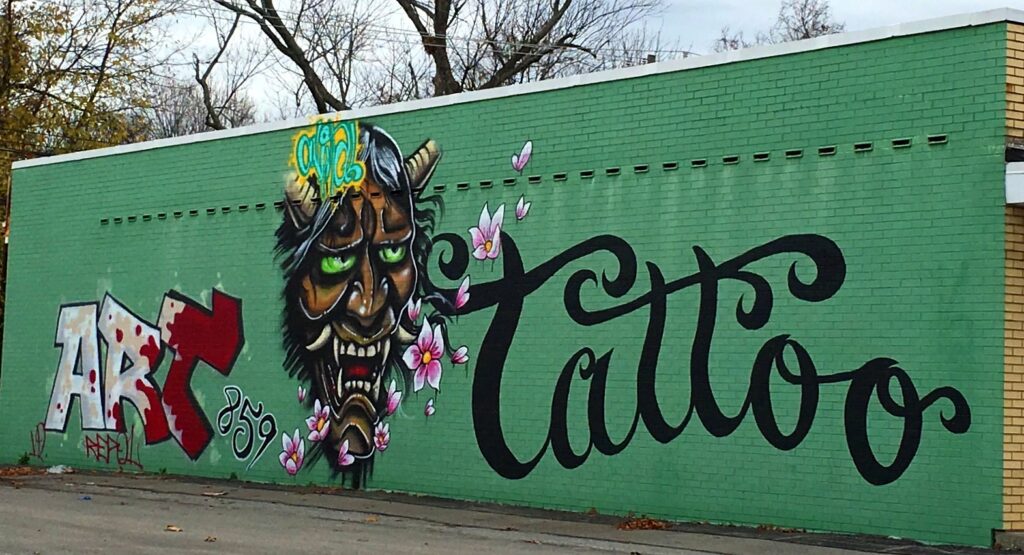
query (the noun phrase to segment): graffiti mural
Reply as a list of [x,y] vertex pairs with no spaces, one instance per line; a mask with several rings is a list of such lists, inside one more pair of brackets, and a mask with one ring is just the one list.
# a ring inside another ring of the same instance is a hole
[[311,393],[304,405],[313,412],[304,425],[308,433],[304,439],[298,429],[282,438],[281,466],[293,476],[308,456],[305,440],[337,470],[352,470],[357,481],[365,475],[374,454],[385,450],[390,441],[390,425],[384,420],[398,409],[403,392],[439,391],[445,361],[459,350],[452,347],[442,310],[452,304],[439,294],[426,274],[426,260],[431,248],[431,236],[442,208],[440,199],[423,193],[442,155],[437,143],[429,139],[405,159],[396,143],[384,130],[363,122],[319,122],[295,136],[291,161],[292,173],[286,183],[284,218],[277,232],[277,248],[285,278],[284,346],[286,351],[285,368],[300,379],[299,400],[305,397],[303,386]]
[[[44,423],[45,431],[64,432],[74,399],[78,400],[82,430],[125,432],[125,401],[135,407],[142,421],[145,444],[155,444],[173,437],[190,459],[196,459],[210,442],[212,435],[209,422],[196,402],[189,382],[200,361],[225,375],[229,374],[243,344],[240,300],[213,289],[211,310],[172,290],[165,295],[156,327],[135,315],[110,294],[106,295],[101,305],[94,302],[65,305],[60,308],[55,343],[61,352]],[[152,377],[168,350],[173,352],[162,391]],[[106,352],[101,368],[101,344]]]
[[125,432],[96,432],[83,437],[85,455],[96,462],[116,465],[121,469],[128,468],[143,472],[144,467],[139,456],[134,424]]
[[273,441],[277,438],[277,421],[273,414],[265,410],[262,402],[253,403],[238,386],[230,385],[224,387],[223,393],[227,404],[220,410],[216,418],[218,431],[221,435],[230,437],[230,444],[236,460],[247,462],[246,471],[256,464]]
[[[489,201],[455,217],[458,233],[436,232],[444,207],[440,197],[425,192],[442,156],[439,144],[428,138],[407,157],[386,131],[367,122],[321,120],[293,136],[274,250],[281,269],[283,369],[293,380],[301,419],[248,397],[240,384],[222,384],[223,402],[203,408],[192,390],[191,378],[202,364],[228,377],[244,345],[240,301],[214,288],[209,309],[173,290],[165,294],[155,325],[137,315],[108,293],[101,302],[68,304],[60,307],[54,345],[61,349],[42,430],[64,433],[70,413],[78,413],[90,459],[141,469],[133,429],[125,427],[127,405],[137,410],[146,446],[173,438],[190,460],[197,460],[217,433],[247,471],[280,446],[274,471],[295,477],[321,460],[329,476],[364,485],[376,460],[403,436],[398,415],[403,403],[414,402],[416,414],[435,421],[445,369],[472,363],[470,410],[479,453],[497,475],[507,479],[524,479],[549,452],[563,469],[577,468],[597,453],[611,457],[625,450],[641,429],[663,445],[697,424],[713,437],[726,438],[751,418],[766,443],[784,452],[796,448],[812,430],[823,388],[846,387],[843,421],[848,452],[856,470],[868,484],[885,485],[903,476],[919,449],[930,408],[948,433],[963,434],[971,427],[971,410],[963,393],[949,386],[921,392],[896,361],[882,356],[845,370],[821,371],[797,335],[777,332],[752,353],[745,398],[725,407],[711,386],[715,328],[726,324],[718,305],[735,302],[734,320],[745,332],[764,329],[780,292],[753,264],[770,259],[790,264],[785,288],[795,301],[818,304],[837,295],[846,278],[846,260],[838,244],[822,234],[781,235],[719,263],[699,245],[692,245],[693,274],[667,277],[656,262],[641,260],[628,240],[610,233],[587,238],[528,268],[510,229],[522,231],[546,214],[522,193],[515,204]],[[638,360],[626,361],[612,348],[573,344],[549,370],[558,377],[551,394],[546,436],[537,438],[529,456],[515,453],[506,440],[515,421],[502,419],[502,383],[527,298],[549,283],[563,291],[560,310],[583,329],[637,313],[647,316]],[[635,368],[636,397],[626,433],[612,438],[604,406],[612,367]],[[684,290],[698,293],[693,337],[672,337],[668,300]],[[450,333],[458,317],[484,311],[494,312],[478,346],[460,345]],[[663,406],[658,394],[659,376],[686,371],[690,401],[680,406]],[[868,413],[889,415],[902,431],[898,445],[874,446],[867,424]],[[690,343],[689,360],[668,367],[659,360],[665,340]],[[798,405],[782,410],[768,383],[780,381],[797,391]],[[569,422],[570,392],[586,392],[586,421]],[[513,169],[521,173],[534,153],[530,140],[512,158]],[[721,294],[727,281],[750,291],[734,301]],[[586,443],[570,444],[570,427],[586,429]],[[45,433],[32,435],[33,454],[41,459]],[[775,415],[796,414],[796,424],[786,431]],[[607,298],[599,308],[583,302],[596,294]],[[161,386],[153,377],[163,362],[167,372]],[[593,264],[613,260],[611,269]]]
[[[478,447],[491,468],[506,479],[527,477],[549,450],[562,467],[569,469],[582,466],[595,450],[610,457],[624,451],[641,425],[661,444],[678,438],[694,418],[715,438],[731,435],[751,412],[762,437],[776,449],[791,450],[798,446],[812,429],[821,387],[848,382],[844,414],[848,450],[858,472],[869,483],[882,486],[899,478],[911,464],[921,441],[925,411],[940,401],[953,410],[938,417],[946,431],[961,435],[970,428],[971,412],[965,397],[953,387],[941,387],[921,395],[908,374],[893,359],[877,357],[852,370],[820,375],[807,349],[794,337],[785,333],[768,339],[754,356],[747,395],[739,407],[725,408],[718,403],[710,378],[713,369],[709,362],[718,315],[720,283],[732,280],[749,286],[751,294],[736,301],[735,319],[745,331],[762,329],[771,317],[775,295],[770,281],[747,267],[755,262],[785,255],[807,257],[815,268],[813,280],[803,280],[792,262],[786,287],[796,299],[813,304],[835,296],[846,278],[846,264],[840,248],[824,235],[786,235],[718,264],[700,246],[693,246],[698,272],[668,280],[654,262],[645,262],[650,282],[645,291],[637,283],[639,262],[633,249],[625,239],[605,234],[576,244],[530,270],[525,269],[515,241],[500,229],[501,213],[489,214],[485,205],[478,227],[470,229],[470,244],[457,234],[439,234],[434,244],[446,244],[453,250],[449,259],[439,261],[443,275],[453,281],[466,273],[471,257],[480,260],[502,257],[502,277],[455,293],[466,297],[463,315],[491,308],[495,311],[478,352],[472,387],[472,414]],[[646,308],[648,321],[640,357],[636,364],[637,398],[629,431],[620,440],[611,438],[605,416],[607,377],[616,353],[585,346],[568,355],[551,398],[549,429],[533,456],[522,461],[509,447],[501,417],[502,377],[526,299],[568,265],[600,253],[615,257],[616,271],[585,269],[574,271],[564,283],[564,310],[579,326],[594,326]],[[690,402],[684,407],[662,407],[657,394],[659,368],[659,355],[666,331],[667,302],[672,293],[695,288],[700,295],[689,363]],[[867,416],[875,396],[882,410],[902,424],[903,432],[893,460],[887,464],[877,458],[868,433]],[[570,445],[567,409],[570,391],[580,381],[589,383],[586,424],[590,438],[582,452]],[[796,428],[785,433],[778,423],[769,384],[773,372],[800,392]],[[581,296],[586,286],[596,287],[611,299],[626,299],[619,304],[595,309],[585,307]],[[683,415],[672,420],[665,413]]]

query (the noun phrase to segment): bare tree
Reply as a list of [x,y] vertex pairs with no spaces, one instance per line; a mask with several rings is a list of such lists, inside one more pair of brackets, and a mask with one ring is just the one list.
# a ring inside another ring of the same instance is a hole
[[637,32],[638,24],[661,9],[661,0],[437,0],[425,3],[414,0],[396,0],[419,36],[425,52],[433,61],[433,83],[435,96],[538,80],[584,72],[594,68],[626,65],[618,49],[628,43],[639,50],[639,63],[646,59],[646,54],[659,49],[656,36]]
[[785,0],[781,5],[776,24],[772,31],[775,42],[788,42],[843,32],[846,24],[834,21],[828,0]]
[[788,42],[843,32],[846,24],[834,20],[828,0],[783,0],[776,21],[768,32],[758,32],[752,40],[747,40],[742,31],[734,32],[728,27],[723,27],[719,36],[712,45],[712,51],[720,52],[760,45]]
[[677,54],[660,47],[660,35],[648,32],[639,25],[662,8],[662,0],[293,0],[285,7],[277,7],[273,0],[213,0],[221,7],[255,25],[275,50],[283,83],[299,81],[300,85],[278,101],[281,115],[310,110],[322,113],[357,106],[456,93],[646,62],[650,53],[659,58]]
[[[204,89],[195,81],[169,78],[153,88],[151,106],[146,112],[146,139],[159,139],[198,133],[215,129],[220,129],[251,124],[256,122],[256,109],[252,100],[247,96],[236,91],[229,91],[215,86]],[[212,116],[216,118],[217,127],[211,120]]]

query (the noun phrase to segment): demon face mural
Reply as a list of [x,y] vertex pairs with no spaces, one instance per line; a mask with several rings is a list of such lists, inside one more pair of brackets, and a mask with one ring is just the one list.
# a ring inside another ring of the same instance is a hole
[[[306,402],[315,409],[307,422],[310,442],[339,469],[360,462],[385,449],[391,435],[384,419],[396,410],[400,396],[394,381],[439,389],[441,357],[445,355],[445,326],[442,321],[418,323],[420,299],[435,297],[423,270],[439,201],[420,196],[441,158],[437,144],[428,140],[406,159],[395,141],[384,131],[372,125],[354,122],[321,121],[294,137],[291,171],[286,181],[284,218],[276,234],[284,272],[284,340],[287,371],[304,382],[311,394]],[[299,461],[302,438],[292,437],[281,457]]]

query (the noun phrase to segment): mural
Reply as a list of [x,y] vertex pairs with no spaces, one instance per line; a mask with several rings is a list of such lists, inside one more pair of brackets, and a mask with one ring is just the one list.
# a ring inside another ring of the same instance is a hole
[[224,386],[223,392],[227,403],[219,412],[216,419],[218,432],[223,436],[230,437],[230,444],[236,460],[247,462],[245,469],[251,469],[260,459],[269,446],[277,437],[278,426],[275,416],[265,409],[262,402],[253,403],[237,385]]
[[[870,485],[890,484],[904,473],[918,452],[928,408],[941,403],[940,425],[953,434],[964,434],[971,425],[971,409],[960,391],[946,386],[922,393],[896,361],[881,356],[846,370],[820,373],[808,349],[793,334],[776,334],[752,354],[746,397],[737,406],[721,406],[713,388],[711,359],[724,282],[735,282],[750,290],[736,301],[734,319],[746,331],[760,330],[769,323],[777,294],[769,278],[753,269],[760,260],[783,259],[789,264],[786,289],[795,300],[816,304],[836,296],[846,279],[846,262],[839,245],[821,234],[784,235],[719,263],[697,244],[692,249],[696,272],[668,278],[654,261],[641,261],[628,240],[607,233],[570,245],[551,258],[528,269],[505,221],[506,204],[485,203],[461,233],[434,233],[444,209],[441,199],[425,192],[442,156],[437,142],[426,140],[406,158],[390,134],[368,122],[321,120],[294,135],[275,247],[283,278],[282,336],[284,370],[294,380],[303,419],[287,423],[236,384],[225,384],[215,427],[239,463],[251,469],[280,437],[279,470],[292,477],[323,458],[332,476],[350,477],[355,486],[366,482],[375,458],[386,453],[399,429],[391,417],[414,398],[427,419],[436,414],[444,369],[474,361],[471,400],[473,425],[480,454],[497,474],[510,480],[527,477],[549,451],[564,469],[580,467],[596,452],[611,457],[625,450],[642,426],[657,442],[670,443],[695,421],[714,437],[727,437],[750,417],[766,442],[781,451],[797,448],[813,427],[822,388],[846,386],[843,420],[848,451],[855,468]],[[96,433],[86,438],[86,451],[93,460],[141,468],[133,429],[125,428],[125,401],[139,410],[145,445],[173,438],[191,460],[197,459],[211,441],[214,430],[192,392],[189,380],[201,362],[228,376],[244,344],[240,300],[213,289],[210,311],[177,292],[167,292],[155,326],[134,314],[108,293],[101,303],[68,304],[60,308],[54,345],[62,349],[42,429],[63,432],[76,398],[83,428]],[[527,298],[570,267],[577,268],[564,279],[561,309],[580,327],[591,327],[640,311],[648,316],[635,373],[636,397],[628,432],[616,439],[609,434],[605,403],[610,366],[620,358],[613,349],[583,345],[566,351],[551,398],[547,435],[537,439],[534,454],[523,459],[509,447],[502,418],[502,379]],[[699,294],[688,364],[690,398],[684,406],[664,407],[658,398],[658,376],[679,368],[659,364],[671,296],[688,289]],[[895,456],[879,460],[868,431],[868,413],[880,409],[903,427]],[[449,325],[458,315],[494,311],[482,341],[472,358],[470,346],[454,344]],[[570,444],[568,405],[570,390],[587,387],[587,442],[583,448]],[[795,427],[783,431],[769,384],[775,378],[799,391]],[[526,223],[533,203],[522,194],[515,205],[513,226]],[[521,172],[534,154],[531,140],[512,159],[513,170]],[[162,388],[152,378],[168,350],[173,351]],[[481,283],[471,282],[471,263],[500,277]],[[608,297],[600,309],[584,305],[584,289]],[[435,286],[427,262],[436,260],[436,269],[451,288]],[[33,454],[41,459],[45,438],[32,436]],[[593,260],[614,260],[614,268],[591,268]],[[638,283],[643,267],[647,283]]]
[[[281,466],[293,476],[307,458],[325,455],[334,470],[350,470],[357,483],[366,475],[374,454],[385,451],[391,439],[387,418],[397,410],[405,391],[439,390],[445,361],[466,362],[468,348],[452,348],[445,317],[459,305],[459,299],[446,297],[433,286],[425,269],[432,242],[431,235],[443,208],[440,199],[423,193],[442,155],[437,143],[429,139],[405,159],[395,141],[381,129],[362,122],[321,121],[296,135],[286,184],[284,218],[277,232],[277,250],[284,274],[284,341],[286,370],[301,381],[298,398],[312,413],[305,423],[305,439],[298,428],[282,438]],[[501,220],[487,232],[494,242]]]
[[[244,343],[241,318],[241,301],[214,289],[211,311],[174,290],[165,295],[156,327],[135,315],[109,293],[100,305],[94,302],[65,305],[60,308],[55,343],[61,352],[44,423],[45,431],[64,432],[74,399],[78,400],[81,423],[83,430],[129,434],[112,440],[129,446],[135,435],[125,427],[124,405],[126,401],[137,409],[142,421],[145,444],[155,444],[173,437],[190,459],[197,459],[212,439],[212,430],[191,390],[190,379],[201,361],[225,375],[229,374]],[[152,377],[168,350],[173,352],[162,391]],[[94,445],[110,443],[107,436],[92,437]],[[106,356],[101,367],[101,345]],[[86,447],[96,456],[99,448]]]

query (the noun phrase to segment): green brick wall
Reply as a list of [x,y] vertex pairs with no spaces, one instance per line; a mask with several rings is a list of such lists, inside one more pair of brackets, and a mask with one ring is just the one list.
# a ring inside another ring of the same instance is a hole
[[[732,433],[715,438],[695,412],[682,434],[667,443],[656,442],[642,420],[627,446],[612,457],[593,450],[578,468],[565,469],[548,446],[534,469],[522,479],[505,479],[488,464],[475,433],[473,413],[491,414],[498,408],[473,402],[473,381],[502,369],[477,366],[496,308],[468,311],[448,323],[449,344],[469,347],[469,364],[445,362],[440,392],[406,390],[400,412],[389,418],[391,445],[376,456],[366,487],[539,507],[668,518],[902,536],[933,542],[989,544],[991,530],[1001,527],[1002,434],[1003,168],[1005,24],[992,24],[744,62],[368,118],[393,136],[406,154],[431,137],[444,153],[429,187],[446,184],[438,230],[468,239],[483,206],[506,205],[504,230],[528,271],[582,242],[608,233],[628,243],[637,256],[637,282],[615,299],[591,282],[582,285],[582,306],[594,311],[637,299],[651,289],[651,262],[668,282],[698,272],[697,245],[718,265],[783,236],[816,233],[836,243],[845,262],[845,279],[836,294],[817,303],[798,300],[786,285],[790,264],[804,282],[814,279],[814,266],[804,254],[777,254],[745,267],[771,284],[773,305],[767,324],[751,331],[737,324],[737,301],[749,310],[754,292],[737,278],[720,280],[709,367],[715,398],[727,416],[741,412],[758,349],[776,335],[788,334],[808,352],[820,376],[853,371],[880,357],[895,360],[921,397],[955,390],[969,406],[970,426],[964,433],[951,433],[940,420],[957,412],[948,398],[923,411],[920,443],[907,471],[890,483],[874,485],[855,467],[847,440],[849,379],[822,384],[812,426],[800,444],[787,451],[768,444],[751,408]],[[193,462],[173,440],[145,446],[138,411],[126,403],[125,422],[136,429],[131,458],[147,471],[294,484],[337,484],[342,480],[324,459],[307,458],[297,476],[289,476],[279,462],[281,431],[305,434],[310,405],[296,402],[298,379],[285,373],[281,325],[283,283],[274,237],[295,129],[15,170],[0,401],[0,463],[14,463],[43,437],[33,464],[117,469],[117,455],[96,461],[96,437],[113,439],[126,450],[126,435],[83,430],[76,400],[63,433],[36,429],[45,418],[61,352],[53,343],[61,305],[102,301],[106,293],[154,327],[169,289],[209,307],[214,287],[242,301],[243,348],[226,377],[201,363],[190,381],[196,402],[213,427],[213,440]],[[572,261],[526,297],[501,380],[500,419],[508,447],[523,462],[544,449],[553,413],[566,415],[569,443],[578,455],[588,447],[588,381],[575,374],[565,407],[552,401],[563,365],[583,346],[609,358],[604,418],[612,441],[626,437],[637,411],[638,367],[652,310],[648,304],[610,321],[587,326],[572,320],[565,306],[566,284],[579,269],[614,278],[619,270],[615,257],[605,251]],[[657,402],[669,424],[681,421],[691,403],[691,359],[701,290],[695,285],[668,296],[657,368]],[[239,460],[215,423],[230,384],[274,416],[279,432],[256,464]],[[887,466],[896,455],[904,425],[869,391],[867,430],[876,457]],[[515,297],[516,287],[486,287],[507,272],[508,247],[495,263],[469,259],[472,304],[498,295]],[[773,415],[784,435],[797,424],[801,390],[771,371]],[[436,251],[428,264],[432,280],[453,291],[462,279],[441,274]],[[508,161],[528,139],[534,155],[521,176]],[[514,206],[522,194],[533,205],[526,219],[516,222]],[[163,386],[174,352],[166,353],[152,380]],[[903,406],[914,400],[893,381],[891,404]],[[792,348],[783,357],[793,373],[800,367]],[[928,135],[947,134],[948,144],[928,145]],[[911,148],[892,148],[894,138],[912,138]],[[872,151],[854,153],[854,143],[872,142]],[[818,147],[836,145],[834,156],[818,156]],[[424,417],[426,400],[434,399],[436,415]],[[783,156],[787,149],[803,149],[799,159]],[[754,162],[756,152],[771,152],[769,161]],[[740,155],[738,165],[722,164],[728,155]],[[707,159],[705,168],[690,168],[692,159]]]

